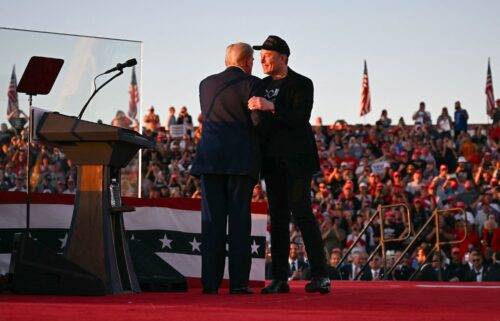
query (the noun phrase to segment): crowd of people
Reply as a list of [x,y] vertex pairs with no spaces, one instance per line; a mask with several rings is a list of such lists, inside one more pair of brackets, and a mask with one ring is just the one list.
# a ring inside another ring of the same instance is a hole
[[[418,237],[414,247],[403,257],[390,278],[408,279],[419,266],[429,264],[416,277],[422,280],[435,280],[440,279],[452,281],[485,281],[496,275],[500,258],[500,231],[498,224],[500,217],[500,189],[499,184],[500,156],[498,152],[500,134],[499,99],[491,125],[468,126],[468,112],[456,101],[453,119],[445,106],[435,123],[422,102],[413,116],[413,124],[407,126],[403,117],[394,125],[385,109],[376,124],[349,124],[341,120],[325,127],[319,117],[313,127],[321,169],[312,179],[312,208],[321,230],[332,279],[376,280],[384,277],[383,267],[390,267],[401,256],[406,244]],[[181,197],[202,198],[199,181],[190,175],[190,170],[202,129],[202,118],[198,118],[199,127],[194,127],[192,117],[184,105],[177,116],[173,106],[163,115],[150,106],[143,120],[143,133],[156,141],[156,150],[142,150],[142,196],[148,198]],[[33,191],[47,193],[76,193],[76,168],[60,149],[34,143],[31,147],[31,175],[29,179]],[[26,191],[27,169],[28,128],[15,128],[4,123],[0,127],[0,191]],[[292,223],[290,229],[290,279],[307,279],[307,260],[300,231]],[[355,240],[379,206],[382,206],[382,222],[376,218],[373,225],[369,226],[343,264],[337,266],[346,250]],[[386,243],[386,253],[376,253],[362,274],[357,274],[381,239],[382,233],[385,240],[409,236],[405,241]],[[138,122],[128,119],[123,111],[118,113],[111,123],[116,126],[138,129]],[[433,223],[417,235],[435,209],[448,210],[439,215],[440,228],[437,234]],[[427,258],[438,237],[441,242],[452,242],[463,238],[466,228],[469,232],[463,243],[443,245],[442,251]],[[263,181],[254,187],[253,202],[266,202],[266,188]],[[268,245],[266,258],[268,272],[272,263]]]

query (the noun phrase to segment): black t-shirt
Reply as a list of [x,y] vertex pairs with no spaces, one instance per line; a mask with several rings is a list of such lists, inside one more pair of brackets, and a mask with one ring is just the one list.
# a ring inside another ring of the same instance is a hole
[[280,88],[283,82],[284,77],[283,79],[273,80],[270,81],[265,83],[265,88],[266,86],[264,97],[268,100],[274,102],[275,102],[280,90]]

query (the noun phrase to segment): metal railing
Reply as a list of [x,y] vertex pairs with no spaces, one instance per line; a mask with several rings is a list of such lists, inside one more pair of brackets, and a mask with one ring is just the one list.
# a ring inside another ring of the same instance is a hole
[[[399,242],[407,240],[411,234],[412,228],[410,213],[410,211],[407,205],[403,203],[387,205],[384,206],[379,205],[375,213],[370,218],[361,230],[356,238],[348,249],[344,254],[335,268],[338,269],[348,257],[352,251],[361,240],[364,234],[373,223],[376,218],[379,217],[380,237],[380,241],[368,258],[366,264],[362,266],[357,275],[353,275],[353,280],[359,279],[370,262],[380,249],[381,250],[384,269],[384,272],[387,268],[386,257],[385,244],[391,242]],[[404,235],[397,238],[385,239],[384,230],[385,214],[389,208],[400,208],[403,207],[406,211],[406,220],[407,226]]]
[[387,280],[394,270],[404,258],[405,256],[415,243],[420,240],[420,237],[434,220],[436,239],[435,244],[427,256],[425,262],[410,276],[409,280],[412,280],[418,273],[429,259],[432,259],[434,252],[439,253],[438,258],[439,269],[438,270],[438,279],[442,282],[442,270],[441,268],[442,264],[441,247],[444,245],[458,244],[464,242],[468,235],[468,230],[466,222],[465,225],[464,237],[460,240],[447,241],[442,242],[440,238],[441,228],[439,221],[439,216],[450,213],[462,212],[465,221],[467,218],[465,210],[461,208],[451,208],[453,209],[438,210],[436,209],[413,238],[393,264],[388,270],[384,269],[386,272],[384,275],[384,280]]

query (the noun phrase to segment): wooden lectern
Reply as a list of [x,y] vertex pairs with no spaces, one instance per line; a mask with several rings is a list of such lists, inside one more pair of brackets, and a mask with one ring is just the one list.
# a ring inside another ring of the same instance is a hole
[[77,165],[78,170],[77,191],[69,236],[64,255],[69,260],[75,263],[102,280],[105,284],[107,293],[141,292],[134,270],[124,231],[122,212],[133,211],[134,207],[124,206],[115,208],[111,207],[109,186],[112,177],[119,181],[120,169],[128,164],[140,148],[154,148],[154,143],[145,137],[131,130],[80,120],[75,117],[66,116],[58,113],[44,112],[37,124],[36,134],[41,140],[60,146],[71,160]]

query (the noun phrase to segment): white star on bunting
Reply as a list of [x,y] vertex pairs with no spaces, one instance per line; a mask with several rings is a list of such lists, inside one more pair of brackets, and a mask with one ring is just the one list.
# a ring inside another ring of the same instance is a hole
[[190,243],[192,247],[192,251],[194,252],[196,250],[200,252],[201,252],[200,248],[201,242],[197,242],[196,237],[194,237],[192,242],[188,242]]
[[171,243],[173,240],[168,239],[167,235],[165,233],[163,239],[159,239],[160,242],[162,242],[162,249],[166,247],[169,247],[167,248],[172,249],[171,244]]
[[59,238],[58,240],[62,243],[60,249],[61,249],[65,248],[67,243],[68,237],[68,233],[66,233],[64,237],[65,238]]
[[255,241],[255,240],[254,238],[253,243],[251,246],[251,253],[256,253],[258,256],[258,250],[260,246],[261,245],[257,245]]

